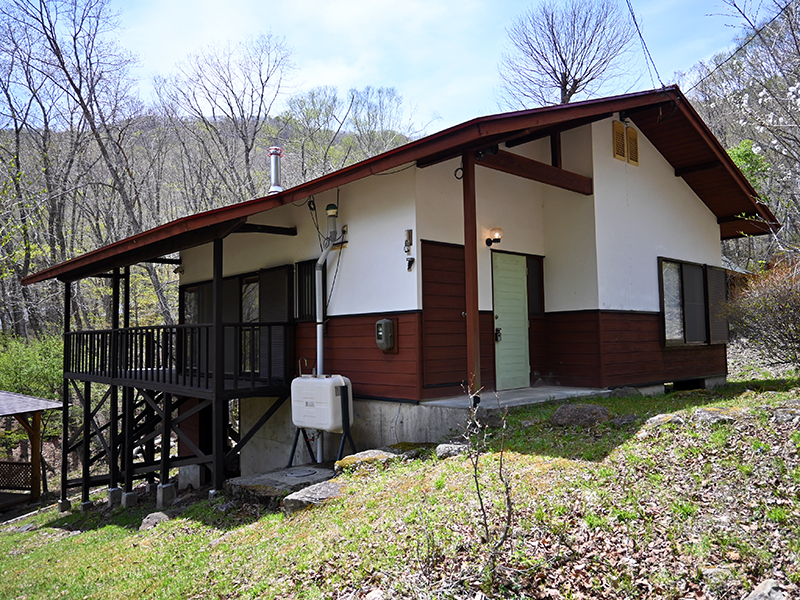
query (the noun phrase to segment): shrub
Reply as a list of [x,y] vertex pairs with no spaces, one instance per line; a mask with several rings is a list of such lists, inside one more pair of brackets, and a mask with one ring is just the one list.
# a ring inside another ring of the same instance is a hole
[[772,364],[789,364],[800,368],[800,260],[787,260],[762,271],[749,279],[745,285],[733,293],[727,304],[727,315],[734,335],[745,338]]

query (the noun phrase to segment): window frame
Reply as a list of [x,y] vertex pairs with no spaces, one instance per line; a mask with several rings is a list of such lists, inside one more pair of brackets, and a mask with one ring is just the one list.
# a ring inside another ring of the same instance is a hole
[[[705,346],[728,343],[728,329],[727,320],[721,310],[727,295],[727,277],[725,269],[711,265],[664,257],[658,257],[658,267],[661,337],[662,346],[669,347]],[[680,275],[680,298],[682,339],[667,338],[668,327],[664,270],[665,263],[678,265]],[[702,295],[703,339],[687,340],[688,335],[687,331],[692,328],[687,326],[688,319],[698,319],[697,309],[691,311],[691,303],[687,305],[686,267],[702,269]]]

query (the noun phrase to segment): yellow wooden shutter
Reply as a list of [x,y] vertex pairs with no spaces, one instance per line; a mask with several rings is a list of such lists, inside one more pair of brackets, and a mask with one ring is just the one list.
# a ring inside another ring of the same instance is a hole
[[632,127],[626,127],[627,149],[627,159],[628,163],[634,166],[639,166],[638,131]]
[[624,161],[626,160],[625,144],[625,125],[620,121],[613,121],[613,147],[614,157],[619,160]]

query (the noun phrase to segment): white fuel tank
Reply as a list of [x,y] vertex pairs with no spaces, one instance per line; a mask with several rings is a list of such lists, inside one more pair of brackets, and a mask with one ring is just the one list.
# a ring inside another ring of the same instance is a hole
[[320,376],[304,375],[293,380],[291,386],[292,421],[296,427],[320,430],[336,433],[343,433],[343,424],[341,400],[343,387],[347,386],[349,402],[348,406],[350,426],[353,422],[353,400],[351,383],[349,379],[340,375],[328,375]]

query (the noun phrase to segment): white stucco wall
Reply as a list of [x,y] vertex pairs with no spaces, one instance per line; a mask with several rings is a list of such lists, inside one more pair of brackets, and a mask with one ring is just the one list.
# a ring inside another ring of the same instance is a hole
[[[339,210],[338,227],[348,225],[347,246],[341,251],[331,251],[327,265],[328,286],[334,285],[328,309],[328,315],[341,315],[418,309],[416,269],[408,272],[403,244],[406,230],[415,228],[414,178],[416,170],[412,168],[391,174],[367,178],[342,187],[339,192]],[[249,223],[292,227],[297,227],[297,237],[253,233],[229,235],[224,242],[224,275],[228,276],[315,258],[320,252],[317,235],[307,205],[297,206],[289,204],[251,217]],[[211,280],[213,245],[208,244],[182,252],[184,273],[180,280],[182,284]],[[315,196],[320,229],[327,229],[326,204],[337,202],[336,189]]]
[[639,166],[633,166],[612,157],[612,118],[593,123],[594,177],[598,284],[598,307],[602,309],[659,311],[659,298],[657,257],[662,256],[705,264],[721,266],[721,252],[718,223],[715,216],[680,177],[675,177],[673,168],[639,131]]

